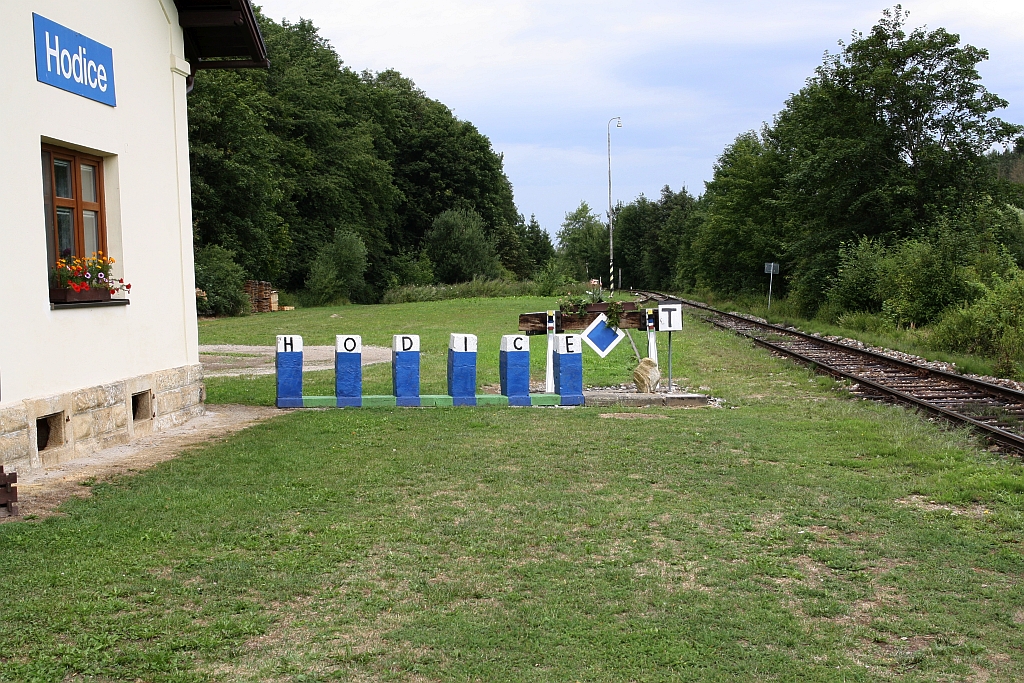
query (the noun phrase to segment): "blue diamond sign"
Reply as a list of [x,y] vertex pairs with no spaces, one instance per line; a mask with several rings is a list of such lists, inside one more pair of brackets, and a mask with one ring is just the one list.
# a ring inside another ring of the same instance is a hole
[[618,344],[626,334],[621,330],[607,325],[607,316],[602,313],[584,330],[581,336],[588,345],[602,358],[606,357]]

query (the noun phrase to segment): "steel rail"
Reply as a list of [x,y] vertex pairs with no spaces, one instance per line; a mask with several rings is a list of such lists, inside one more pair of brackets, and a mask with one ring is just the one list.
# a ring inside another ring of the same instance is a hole
[[[675,299],[689,307],[705,311],[745,325],[788,337],[850,357],[855,356],[870,362],[876,371],[886,366],[910,373],[915,379],[942,382],[979,394],[979,398],[992,397],[1020,406],[1024,405],[1024,393],[983,381],[897,359],[875,352],[850,346],[768,323],[763,323],[738,315],[724,312],[702,303],[683,299]],[[1024,454],[1024,436],[974,418],[938,404],[934,401],[918,397],[860,374],[845,370],[800,352],[758,337],[746,331],[734,328],[717,321],[709,321],[717,326],[748,338],[758,345],[809,365],[813,370],[851,381],[868,388],[873,392],[926,411],[955,423],[967,425],[982,433],[990,440]],[[635,290],[635,294],[657,300],[666,300],[672,298],[658,292]],[[961,396],[959,403],[963,404],[970,398]]]

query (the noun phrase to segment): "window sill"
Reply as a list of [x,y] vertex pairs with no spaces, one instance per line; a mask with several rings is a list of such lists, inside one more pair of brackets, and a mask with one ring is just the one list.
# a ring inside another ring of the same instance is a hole
[[50,303],[50,310],[74,309],[81,308],[124,306],[130,305],[130,299],[112,299],[105,301],[77,302],[65,303]]

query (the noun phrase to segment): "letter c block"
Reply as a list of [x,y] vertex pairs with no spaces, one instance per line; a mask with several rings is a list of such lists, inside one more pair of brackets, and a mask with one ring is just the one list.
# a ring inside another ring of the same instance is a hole
[[338,407],[362,407],[362,375],[361,352],[361,337],[357,335],[336,335],[336,344],[335,366],[336,374],[336,403]]
[[303,344],[302,337],[297,335],[277,335],[276,368],[277,390],[276,404],[278,408],[293,407],[303,407],[302,390]]
[[531,406],[531,399],[529,395],[530,362],[529,337],[522,335],[504,335],[501,341],[499,363],[499,369],[501,393],[509,398],[509,405],[518,406]]
[[420,341],[418,335],[394,335],[393,340],[392,370],[394,395],[398,406],[420,406]]

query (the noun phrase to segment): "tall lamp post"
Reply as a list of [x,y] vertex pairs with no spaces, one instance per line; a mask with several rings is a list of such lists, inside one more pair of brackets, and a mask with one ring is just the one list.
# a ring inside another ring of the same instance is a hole
[[608,121],[607,128],[608,160],[608,206],[609,228],[609,276],[610,298],[614,297],[615,286],[614,273],[614,251],[613,224],[612,187],[610,131],[612,120],[617,122],[616,128],[622,128],[621,117],[613,117]]

